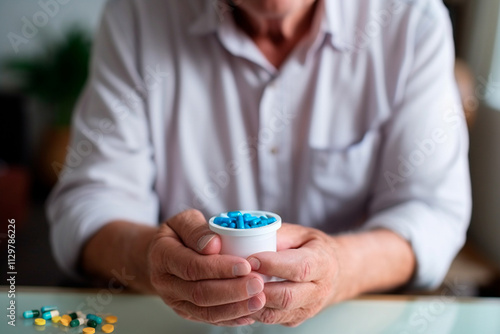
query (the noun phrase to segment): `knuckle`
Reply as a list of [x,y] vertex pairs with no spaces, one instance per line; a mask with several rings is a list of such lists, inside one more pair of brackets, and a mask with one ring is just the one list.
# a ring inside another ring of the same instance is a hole
[[193,281],[197,280],[197,271],[198,273],[196,260],[193,256],[184,267],[183,272],[183,273],[185,280],[189,281]]
[[160,275],[159,275],[155,273],[150,276],[150,281],[153,286],[153,287],[157,288],[162,286],[164,285]]
[[204,216],[199,210],[193,209],[188,209],[183,213],[185,217],[183,217],[183,218],[192,222],[195,221],[203,220],[204,222],[205,218]]
[[297,278],[299,282],[306,281],[309,276],[310,276],[311,270],[311,259],[309,258],[305,258],[302,262],[299,268],[299,271],[296,278]]
[[228,269],[227,263],[225,262],[224,262],[223,258],[216,256],[218,257],[213,257],[209,263],[210,263],[209,270],[211,274],[215,277],[223,277],[227,274],[228,275],[232,275],[232,268]]
[[207,307],[203,307],[201,308],[200,309],[200,317],[205,321],[209,323],[214,324],[218,322],[218,320],[215,315],[211,308]]
[[260,320],[261,322],[265,324],[274,324],[278,323],[278,315],[276,310],[274,309],[267,308],[261,313]]
[[195,283],[194,288],[192,289],[191,296],[192,303],[198,306],[202,306],[206,305],[207,302],[203,287],[200,283]]
[[282,291],[280,301],[281,299],[280,304],[281,308],[287,310],[291,309],[293,304],[293,294],[292,289],[288,288],[284,288]]

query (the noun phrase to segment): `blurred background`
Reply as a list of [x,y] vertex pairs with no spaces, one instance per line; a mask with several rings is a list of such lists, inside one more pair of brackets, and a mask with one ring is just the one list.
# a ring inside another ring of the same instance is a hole
[[[65,155],[72,152],[68,150],[69,124],[73,107],[87,76],[87,66],[93,39],[105,0],[0,0],[0,252],[2,260],[0,264],[0,282],[4,282],[7,269],[7,219],[16,219],[16,243],[17,285],[46,286],[75,286],[81,284],[70,280],[56,266],[49,246],[47,222],[44,211],[44,203],[64,163]],[[470,159],[474,206],[467,244],[452,265],[446,282],[461,286],[460,294],[470,296],[500,296],[500,48],[500,0],[446,0],[453,23],[456,47],[456,78],[460,91],[470,134]]]

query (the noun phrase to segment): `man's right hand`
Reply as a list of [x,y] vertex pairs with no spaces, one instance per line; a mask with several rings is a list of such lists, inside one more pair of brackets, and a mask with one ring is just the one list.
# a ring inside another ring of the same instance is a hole
[[173,308],[176,313],[187,319],[204,322],[216,325],[232,326],[249,325],[255,321],[248,317],[264,307],[266,300],[263,290],[264,286],[263,279],[257,274],[251,271],[251,266],[245,259],[228,255],[220,255],[221,243],[220,237],[210,231],[204,217],[198,210],[187,210],[167,220],[160,228],[150,245],[148,257],[150,278],[151,283],[167,305]]

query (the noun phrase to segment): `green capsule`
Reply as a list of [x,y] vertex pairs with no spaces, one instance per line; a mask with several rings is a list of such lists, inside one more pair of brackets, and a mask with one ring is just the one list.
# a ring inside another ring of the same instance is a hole
[[26,319],[35,318],[39,317],[40,313],[40,311],[36,310],[28,310],[23,313],[24,318]]
[[84,324],[84,319],[82,318],[78,318],[73,320],[70,322],[70,327],[76,327]]
[[97,316],[93,314],[87,314],[87,319],[96,321],[97,324],[101,324],[102,322],[102,318]]
[[87,322],[87,326],[90,327],[96,328],[97,326],[97,322],[94,320],[88,320]]
[[69,315],[73,321],[74,320],[78,318],[78,317],[76,313],[77,312],[72,312],[74,313],[70,313]]

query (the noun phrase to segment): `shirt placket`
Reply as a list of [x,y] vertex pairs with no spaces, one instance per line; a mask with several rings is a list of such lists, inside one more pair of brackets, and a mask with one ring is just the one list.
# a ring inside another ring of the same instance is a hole
[[279,115],[284,105],[282,89],[280,89],[281,81],[279,77],[275,77],[266,86],[264,90],[259,108],[259,131],[257,144],[260,191],[259,202],[261,208],[270,211],[275,212],[279,214],[283,209],[284,180],[286,171],[283,170],[281,162],[283,157],[285,147],[282,143],[285,135],[286,129],[283,123],[279,120]]

